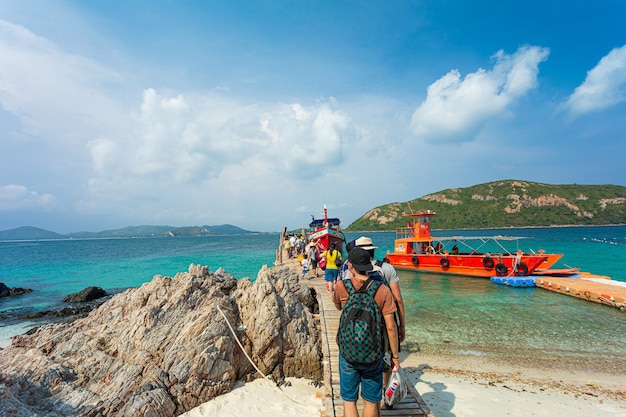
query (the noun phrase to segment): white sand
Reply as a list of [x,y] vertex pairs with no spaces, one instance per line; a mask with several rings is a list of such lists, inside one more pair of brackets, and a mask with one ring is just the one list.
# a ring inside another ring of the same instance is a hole
[[182,415],[186,417],[266,417],[320,417],[322,402],[320,393],[321,389],[315,388],[310,381],[305,379],[286,378],[291,385],[279,387],[267,380],[261,378],[247,384],[237,383],[232,391],[211,400]]
[[499,417],[503,416],[612,417],[626,417],[626,374],[622,375],[550,368],[548,369],[521,367],[487,361],[483,358],[465,357],[461,358],[430,356],[419,354],[412,354],[403,360],[402,364],[409,378],[436,417]]
[[[626,417],[626,375],[596,374],[549,369],[521,369],[491,362],[481,362],[481,358],[446,358],[413,354],[401,359],[405,374],[421,395],[436,417],[500,417],[504,416],[611,417]],[[321,388],[316,388],[304,379],[289,378],[292,387],[283,387],[283,392],[267,380],[258,380],[245,384],[240,384],[231,392],[216,398],[182,415],[186,417],[240,416],[251,417],[319,417],[322,406]]]

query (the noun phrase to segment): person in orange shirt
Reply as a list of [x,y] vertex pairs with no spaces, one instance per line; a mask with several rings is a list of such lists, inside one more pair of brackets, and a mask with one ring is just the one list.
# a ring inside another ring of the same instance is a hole
[[[344,403],[344,417],[359,417],[356,403],[358,399],[359,388],[364,402],[363,417],[374,417],[378,416],[383,386],[383,350],[381,341],[380,359],[372,365],[362,365],[350,363],[339,352],[340,394]],[[374,300],[380,309],[382,314],[389,338],[392,356],[391,361],[392,371],[396,372],[400,369],[399,358],[399,347],[396,324],[394,317],[396,306],[392,292],[386,285],[380,285],[374,296]],[[369,253],[362,248],[356,247],[349,252],[348,259],[348,270],[350,274],[350,280],[355,290],[360,290],[363,285],[373,285],[373,277],[368,276],[369,273],[378,274],[373,267]],[[343,280],[339,280],[337,284],[332,298],[335,305],[338,309],[342,309],[349,297]]]

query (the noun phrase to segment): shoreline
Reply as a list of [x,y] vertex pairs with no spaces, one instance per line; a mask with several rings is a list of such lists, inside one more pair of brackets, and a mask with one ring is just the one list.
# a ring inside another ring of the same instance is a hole
[[[621,373],[592,372],[581,368],[570,370],[537,366],[526,366],[485,357],[474,357],[466,355],[445,355],[417,352],[401,354],[401,366],[408,382],[416,388],[422,398],[436,417],[500,417],[504,415],[550,417],[557,415],[572,417],[620,417],[626,413],[626,386]],[[321,390],[305,379],[288,378],[289,385],[281,388],[265,380],[260,378],[245,384],[239,382],[231,392],[217,397],[185,413],[184,417],[212,417],[219,414],[227,417],[243,415],[250,417],[273,417],[278,414],[284,417],[318,416],[323,407]]]
[[478,415],[485,417],[499,417],[503,415],[527,415],[551,417],[557,415],[572,417],[593,417],[600,415],[607,417],[618,417],[626,414],[626,383],[621,372],[597,372],[582,368],[565,369],[561,367],[541,366],[540,360],[534,367],[479,357],[411,353],[401,362],[406,374],[436,417],[470,417]]
[[403,355],[404,359],[401,363],[406,372],[418,374],[427,373],[434,373],[468,379],[481,382],[498,380],[525,384],[537,387],[548,387],[558,390],[626,401],[626,383],[621,365],[615,368],[613,372],[606,370],[592,370],[592,365],[584,366],[576,366],[572,364],[536,362],[531,364],[492,358],[466,355],[421,353],[410,352]]

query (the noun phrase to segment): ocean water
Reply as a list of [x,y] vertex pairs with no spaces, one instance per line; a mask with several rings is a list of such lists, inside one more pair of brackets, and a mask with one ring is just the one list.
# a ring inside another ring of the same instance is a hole
[[[626,368],[626,313],[616,309],[536,288],[516,288],[493,284],[487,279],[398,271],[407,315],[407,336],[403,350],[466,354],[520,362],[541,360],[549,363],[621,372]],[[171,276],[187,270],[190,263],[208,265],[211,272],[221,267],[239,279],[247,276],[253,279],[263,265],[273,265],[280,235],[269,235],[133,239],[0,242],[0,281],[11,287],[25,287],[35,290],[32,294],[0,299],[0,346],[7,343],[10,336],[21,333],[41,322],[16,320],[15,315],[60,307],[64,296],[94,284],[112,293],[147,282],[156,274]],[[528,237],[520,242],[520,248],[565,253],[556,267],[573,266],[594,274],[610,276],[614,280],[626,282],[626,226],[444,231],[432,231],[435,236],[470,236],[506,235]],[[380,258],[393,247],[394,232],[367,233],[378,247],[375,257]],[[365,233],[348,233],[347,240],[355,239]]]

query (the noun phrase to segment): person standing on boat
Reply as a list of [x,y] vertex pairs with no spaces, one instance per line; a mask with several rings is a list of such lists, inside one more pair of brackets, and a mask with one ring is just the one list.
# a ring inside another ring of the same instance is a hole
[[338,271],[337,261],[341,259],[341,254],[336,248],[336,243],[331,241],[329,249],[323,252],[321,256],[326,258],[326,266],[324,279],[325,279],[327,292],[328,291],[331,295],[334,288],[334,284],[338,277]]
[[[360,387],[360,394],[363,400],[363,417],[375,417],[380,415],[379,404],[382,396],[383,384],[383,356],[372,365],[361,365],[349,362],[339,351],[340,394],[344,404],[344,417],[359,417],[356,401],[357,403]],[[366,284],[373,284],[371,273],[374,269],[368,252],[360,248],[355,248],[349,252],[347,266],[350,276],[345,280],[350,280],[353,288],[358,291]],[[396,309],[396,305],[390,290],[386,285],[380,285],[374,294],[374,300],[383,315],[383,325],[392,340],[397,340],[397,328],[393,316]],[[338,310],[342,310],[349,298],[349,294],[343,281],[338,281],[336,289],[333,295],[333,302]],[[392,341],[391,346],[392,357],[390,361],[394,371],[398,371],[400,367],[398,352],[400,346]]]

